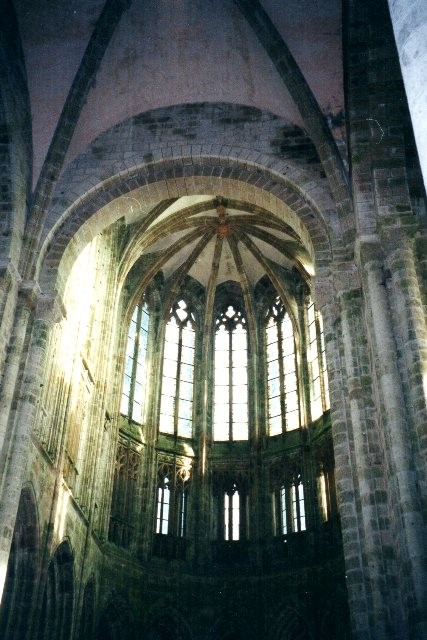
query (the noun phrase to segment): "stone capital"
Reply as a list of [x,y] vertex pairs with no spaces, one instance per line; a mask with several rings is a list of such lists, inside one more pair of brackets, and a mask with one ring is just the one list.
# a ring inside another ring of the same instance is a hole
[[20,305],[24,308],[31,312],[35,310],[40,294],[40,288],[39,284],[35,281],[31,280],[25,280],[20,283],[18,294],[18,300]]
[[50,325],[58,323],[66,317],[66,310],[62,298],[58,292],[54,292],[47,294],[40,294],[37,301],[36,312],[36,320],[40,320],[45,322]]

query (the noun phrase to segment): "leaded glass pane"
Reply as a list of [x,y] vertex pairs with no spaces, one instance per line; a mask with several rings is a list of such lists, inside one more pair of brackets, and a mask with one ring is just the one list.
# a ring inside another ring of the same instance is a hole
[[270,417],[269,422],[270,428],[269,432],[271,436],[278,435],[282,433],[282,420],[281,415],[277,415],[279,416]]
[[190,438],[192,435],[192,423],[191,419],[179,417],[178,420],[178,425],[177,430],[180,437]]

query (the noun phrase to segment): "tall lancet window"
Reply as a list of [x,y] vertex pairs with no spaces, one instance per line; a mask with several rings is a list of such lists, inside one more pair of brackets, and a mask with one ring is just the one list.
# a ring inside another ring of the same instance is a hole
[[311,415],[313,421],[319,418],[329,407],[329,396],[328,379],[326,365],[325,349],[322,318],[321,314],[316,310],[313,302],[309,301],[307,312],[308,320],[308,333],[309,337],[308,362],[310,373],[310,393]]
[[270,435],[277,435],[300,427],[300,413],[297,374],[296,373],[295,343],[292,322],[280,299],[277,298],[267,313],[266,326],[267,377],[268,391],[268,418]]
[[135,306],[130,325],[128,335],[125,360],[125,365],[121,403],[121,413],[136,422],[140,423],[144,422],[146,388],[145,385],[147,378],[146,372],[147,362],[147,347],[149,324],[149,313],[147,304],[144,302]]
[[180,300],[172,308],[170,318],[166,326],[163,363],[159,428],[160,432],[188,438],[192,436],[193,406],[193,390],[195,347],[195,318],[184,301]]
[[215,378],[214,401],[214,425],[213,434],[214,440],[220,441],[233,440],[248,440],[248,404],[247,359],[247,338],[246,321],[241,312],[230,305],[225,312],[216,320],[215,347]]

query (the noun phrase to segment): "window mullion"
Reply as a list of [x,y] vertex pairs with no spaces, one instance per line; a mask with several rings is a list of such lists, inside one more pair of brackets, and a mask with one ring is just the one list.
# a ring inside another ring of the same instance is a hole
[[315,321],[316,339],[316,343],[319,365],[319,372],[321,395],[322,411],[325,412],[326,410],[326,400],[325,379],[324,379],[326,367],[325,356],[323,349],[320,323],[319,318],[319,314],[315,309]]
[[278,354],[279,376],[280,402],[281,409],[282,427],[282,432],[286,432],[286,410],[285,389],[283,355],[283,336],[281,324],[281,321],[277,320],[276,322],[277,332]]
[[128,410],[127,414],[128,418],[132,419],[133,413],[133,404],[135,388],[136,378],[136,372],[138,360],[139,340],[140,329],[142,312],[142,304],[138,305],[138,309],[136,321],[136,331],[134,344],[133,357],[130,388],[129,395],[129,399]]
[[228,352],[229,360],[229,379],[228,383],[229,389],[229,440],[233,440],[233,372],[232,368],[233,360],[233,353],[232,349],[233,345],[232,332],[229,328],[229,354]]
[[176,378],[175,391],[174,421],[174,435],[177,436],[178,434],[178,425],[179,403],[180,381],[181,364],[182,354],[182,334],[183,328],[181,323],[179,327],[178,352],[177,357]]

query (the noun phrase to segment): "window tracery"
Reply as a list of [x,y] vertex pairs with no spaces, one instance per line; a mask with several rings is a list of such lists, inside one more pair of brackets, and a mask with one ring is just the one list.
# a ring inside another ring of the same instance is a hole
[[175,458],[171,460],[161,461],[158,467],[157,476],[156,521],[155,531],[157,534],[170,535],[179,538],[185,538],[187,526],[188,498],[189,484],[191,473],[191,462],[189,459],[181,460]]
[[217,319],[215,325],[215,364],[214,411],[213,438],[218,441],[231,440],[248,440],[248,374],[247,337],[246,320],[241,311],[230,305]]
[[314,303],[309,299],[307,310],[308,328],[308,350],[307,357],[310,374],[310,398],[311,416],[312,420],[318,419],[325,411],[329,409],[329,390],[326,363],[325,347],[322,316],[315,308]]
[[165,335],[161,392],[159,428],[160,433],[171,434],[187,438],[192,437],[193,413],[193,393],[195,350],[195,316],[185,301],[181,299],[172,307],[170,317],[166,327]]
[[266,317],[266,345],[267,367],[268,411],[269,435],[278,435],[284,432],[300,428],[300,409],[295,347],[293,326],[291,319],[278,296],[268,310]]
[[302,474],[298,469],[298,465],[297,461],[289,461],[284,464],[288,466],[284,473],[279,464],[273,465],[272,470],[272,510],[273,530],[274,536],[280,536],[305,531],[307,527],[305,503],[305,492]]
[[140,304],[136,305],[133,312],[129,328],[126,348],[125,363],[120,412],[134,422],[143,423],[145,416],[145,397],[147,373],[147,349],[149,325],[149,311],[147,303],[145,301]]
[[133,520],[138,476],[140,461],[140,454],[127,443],[120,442],[118,446],[115,465],[113,491],[109,530],[109,540],[115,544],[127,548],[130,543],[134,526]]

